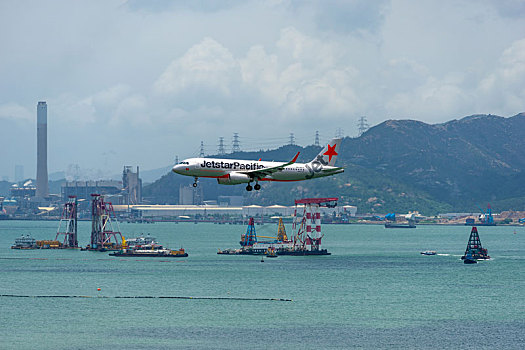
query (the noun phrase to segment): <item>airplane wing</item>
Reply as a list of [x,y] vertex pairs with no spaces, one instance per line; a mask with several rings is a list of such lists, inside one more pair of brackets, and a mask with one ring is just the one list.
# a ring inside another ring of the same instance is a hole
[[262,178],[265,176],[270,175],[276,172],[283,170],[285,167],[295,163],[300,153],[299,151],[292,160],[284,164],[273,167],[255,170],[249,171],[243,171],[239,172],[250,176],[256,178]]
[[326,169],[322,169],[322,172],[328,172],[328,173],[341,170],[345,170],[344,169],[343,167],[332,167],[334,168]]

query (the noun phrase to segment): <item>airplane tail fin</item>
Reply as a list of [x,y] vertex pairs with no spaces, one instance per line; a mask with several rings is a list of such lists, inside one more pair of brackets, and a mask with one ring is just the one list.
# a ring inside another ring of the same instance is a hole
[[341,145],[342,138],[333,138],[323,149],[311,162],[318,161],[323,165],[334,166],[336,160],[339,153],[340,143]]

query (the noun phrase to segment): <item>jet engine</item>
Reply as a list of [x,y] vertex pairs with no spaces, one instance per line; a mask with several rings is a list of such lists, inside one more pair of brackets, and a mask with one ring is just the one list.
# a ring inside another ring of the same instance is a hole
[[244,183],[248,183],[252,181],[251,177],[245,174],[233,172],[227,175],[229,177],[217,178],[218,183],[224,185],[234,185]]

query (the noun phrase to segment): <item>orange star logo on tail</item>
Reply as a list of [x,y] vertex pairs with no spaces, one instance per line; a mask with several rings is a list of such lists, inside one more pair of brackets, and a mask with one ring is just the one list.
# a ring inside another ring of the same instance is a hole
[[331,147],[329,143],[328,146],[327,144],[328,150],[322,155],[328,155],[329,157],[329,163],[331,160],[332,156],[337,156],[338,154],[335,150],[336,144],[335,144],[332,146]]

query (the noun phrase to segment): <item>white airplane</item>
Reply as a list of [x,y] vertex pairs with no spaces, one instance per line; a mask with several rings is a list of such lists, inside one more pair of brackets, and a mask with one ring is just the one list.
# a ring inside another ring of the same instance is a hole
[[252,189],[259,190],[261,187],[258,181],[281,181],[285,182],[307,180],[315,178],[328,176],[344,172],[343,168],[334,166],[342,138],[334,138],[325,147],[313,160],[308,163],[295,163],[300,153],[298,152],[290,162],[276,162],[243,160],[208,158],[192,158],[184,160],[172,168],[172,171],[179,174],[196,178],[192,186],[197,187],[197,181],[199,177],[216,178],[219,184],[226,185],[233,185],[247,183],[246,190],[251,192],[252,188],[251,183],[256,182]]

